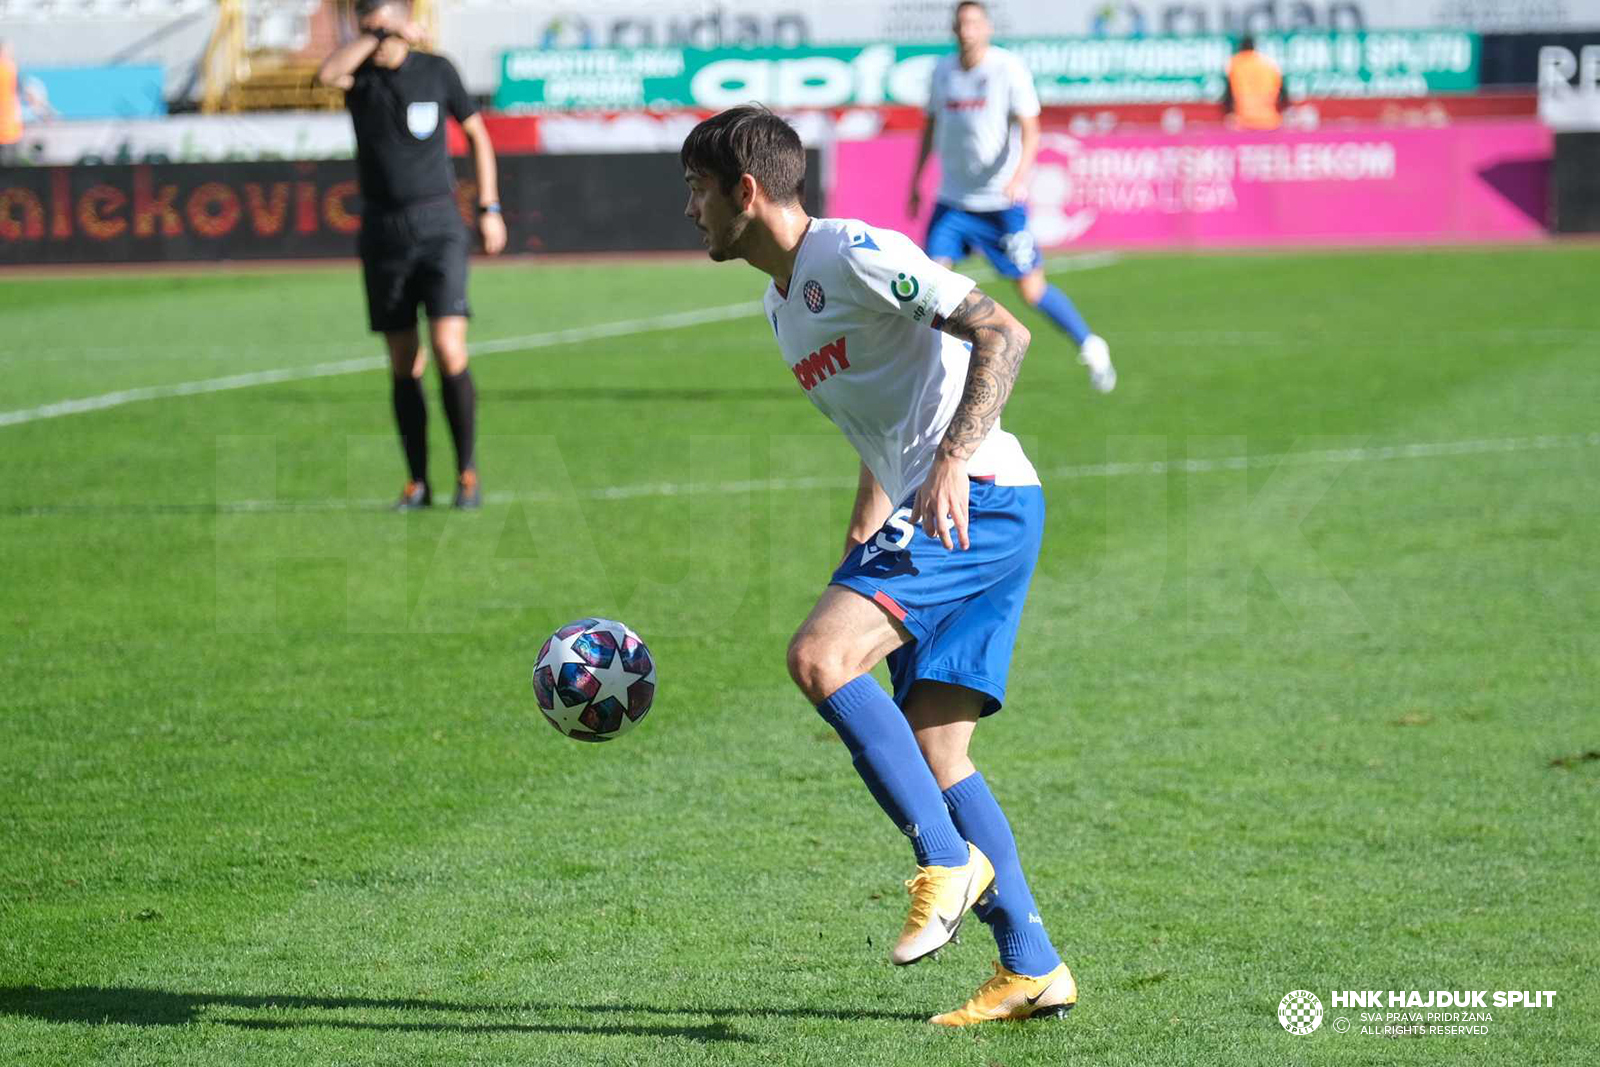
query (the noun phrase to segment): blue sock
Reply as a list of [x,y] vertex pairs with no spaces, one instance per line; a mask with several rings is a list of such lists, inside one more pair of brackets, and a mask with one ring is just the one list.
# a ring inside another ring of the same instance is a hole
[[936,782],[916,742],[908,722],[883,688],[869,675],[861,675],[848,683],[816,707],[821,717],[836,730],[853,757],[853,764],[875,799],[896,826],[911,839],[918,865],[960,866],[968,862],[968,845],[956,829]]
[[1048,284],[1036,307],[1047,316],[1061,329],[1071,335],[1075,343],[1081,346],[1092,332],[1072,301],[1057,287]]
[[980,773],[975,773],[942,792],[957,829],[989,858],[995,869],[995,887],[978,902],[975,909],[980,919],[990,926],[996,940],[1002,964],[1013,972],[1034,977],[1046,975],[1062,962],[1043,925],[1034,899],[1021,869],[1014,837],[1004,814]]

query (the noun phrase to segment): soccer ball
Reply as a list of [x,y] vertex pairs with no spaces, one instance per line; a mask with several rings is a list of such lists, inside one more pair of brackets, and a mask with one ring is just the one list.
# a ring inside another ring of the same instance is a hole
[[534,665],[532,682],[538,704],[548,723],[572,739],[593,742],[607,741],[624,734],[649,712],[655,692],[656,672],[652,656],[640,637],[621,622],[597,618],[585,618],[561,627],[545,642]]

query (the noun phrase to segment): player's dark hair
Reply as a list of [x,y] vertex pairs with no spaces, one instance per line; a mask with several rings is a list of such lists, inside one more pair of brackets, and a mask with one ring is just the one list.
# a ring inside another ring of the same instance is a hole
[[788,204],[800,201],[804,193],[806,160],[798,134],[786,121],[758,104],[733,107],[699,123],[686,138],[680,151],[680,161],[685,170],[716,179],[725,195],[730,194],[744,174],[750,174],[774,203]]
[[393,3],[403,7],[409,7],[409,0],[355,0],[355,10],[358,17],[365,17],[370,14],[389,4]]
[[1241,37],[1238,47],[1238,52],[1251,51],[1255,49],[1255,42],[1252,35],[1247,34]]
[[955,18],[959,19],[960,14],[964,9],[969,7],[976,8],[987,17],[989,13],[985,4],[979,0],[961,0],[955,7],[954,14]]

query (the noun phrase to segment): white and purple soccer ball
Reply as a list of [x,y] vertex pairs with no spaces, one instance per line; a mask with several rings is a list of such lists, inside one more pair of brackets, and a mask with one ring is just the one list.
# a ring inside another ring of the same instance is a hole
[[569,738],[592,742],[609,741],[627,732],[649,712],[655,694],[656,672],[652,654],[636,633],[618,621],[585,617],[560,628],[543,644],[533,670],[533,687],[541,711],[550,724]]

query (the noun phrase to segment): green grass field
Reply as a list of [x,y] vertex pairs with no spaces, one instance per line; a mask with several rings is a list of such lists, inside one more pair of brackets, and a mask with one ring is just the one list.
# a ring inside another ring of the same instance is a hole
[[[1045,475],[1050,521],[1004,713],[979,729],[975,755],[1009,812],[1047,922],[1083,989],[1080,1007],[1062,1022],[940,1033],[921,1020],[961,1002],[986,974],[994,945],[977,923],[938,961],[898,971],[884,957],[903,915],[910,852],[868,799],[839,743],[785,677],[783,646],[835,563],[849,506],[854,457],[793,384],[758,314],[671,328],[601,328],[562,343],[517,338],[738,304],[760,295],[751,270],[696,262],[479,267],[474,341],[512,340],[476,361],[487,506],[479,515],[386,513],[403,477],[380,369],[41,416],[55,402],[378,355],[364,328],[356,271],[7,279],[0,289],[0,708],[0,1062],[7,1065],[708,1064],[1526,1064],[1587,1062],[1600,1042],[1600,352],[1599,247],[1566,248],[1132,258],[1056,276],[1111,342],[1123,382],[1110,398],[1092,396],[1066,347],[1042,323],[1006,419]],[[661,672],[656,708],[632,735],[604,747],[567,742],[539,719],[527,674],[548,631],[586,613],[622,617],[651,641]],[[1333,990],[1557,990],[1553,1009],[1494,1009],[1487,1036],[1371,1036]],[[1322,996],[1329,1022],[1306,1038],[1278,1026],[1277,1001],[1294,988]],[[430,381],[435,472],[449,470],[448,438]]]

